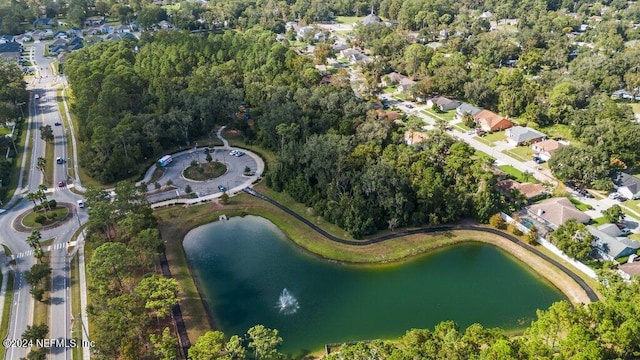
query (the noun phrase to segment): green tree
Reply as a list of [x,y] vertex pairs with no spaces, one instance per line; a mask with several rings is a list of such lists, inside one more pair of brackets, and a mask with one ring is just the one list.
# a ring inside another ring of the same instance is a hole
[[154,353],[159,359],[164,360],[172,360],[177,358],[177,339],[170,334],[170,329],[167,327],[165,327],[161,335],[151,334],[150,337],[150,341],[154,347]]
[[475,118],[471,113],[465,112],[462,118],[462,120],[464,125],[472,129],[476,127]]
[[52,142],[54,139],[53,129],[52,129],[51,125],[45,125],[40,127],[40,131],[41,139],[45,141],[46,142]]
[[199,337],[194,345],[189,348],[189,358],[196,360],[213,360],[221,358],[225,342],[223,333],[219,331],[209,331]]
[[587,230],[585,225],[576,221],[575,219],[571,219],[550,234],[550,240],[561,250],[571,257],[580,260],[585,260],[589,257],[592,247],[593,235]]
[[42,174],[45,181],[47,181],[46,168],[46,159],[42,157],[38,157],[36,165],[36,168],[41,171]]
[[248,330],[247,334],[249,335],[250,340],[249,347],[254,349],[256,359],[272,359],[278,356],[277,348],[282,344],[283,339],[278,334],[278,330],[266,328],[262,325],[256,325]]
[[609,208],[604,211],[603,214],[607,221],[611,223],[619,223],[624,219],[625,215],[620,206],[616,204]]
[[49,330],[47,324],[38,324],[40,325],[27,326],[26,330],[22,333],[22,339],[31,341],[35,343],[36,340],[40,340],[44,339],[47,335]]
[[126,292],[129,287],[128,280],[133,275],[136,264],[135,254],[122,243],[107,242],[96,248],[87,267],[87,271],[89,275],[91,287],[96,290],[96,295],[101,296],[108,294],[115,296]]
[[145,301],[145,308],[153,313],[154,315],[160,319],[169,315],[172,307],[177,304],[178,282],[174,279],[161,276],[156,274],[152,274],[143,278],[136,287],[136,291]]

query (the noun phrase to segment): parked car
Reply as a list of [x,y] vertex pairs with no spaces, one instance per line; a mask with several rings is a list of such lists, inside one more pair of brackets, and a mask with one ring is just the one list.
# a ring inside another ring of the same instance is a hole
[[60,126],[63,125],[59,122],[55,122],[54,125],[56,126]]
[[630,234],[631,232],[631,230],[630,229],[625,227],[626,228],[624,228],[620,230],[623,235],[625,235],[625,236]]
[[620,194],[616,192],[610,194],[607,196],[611,199],[612,199],[616,200],[620,198]]
[[224,192],[228,189],[224,186],[222,185],[221,185],[218,186],[219,191]]
[[410,109],[413,109],[415,107],[413,105],[409,104],[407,104],[406,107]]

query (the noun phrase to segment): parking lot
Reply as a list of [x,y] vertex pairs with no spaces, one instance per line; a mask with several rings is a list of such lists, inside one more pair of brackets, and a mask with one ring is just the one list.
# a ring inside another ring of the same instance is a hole
[[[153,203],[187,195],[185,189],[189,186],[194,194],[198,197],[224,192],[236,192],[249,185],[254,177],[254,174],[259,176],[258,161],[262,161],[258,156],[243,149],[226,148],[216,148],[209,150],[213,161],[217,161],[226,165],[227,169],[223,175],[214,179],[203,181],[187,180],[183,175],[184,170],[190,166],[193,160],[202,163],[206,162],[206,148],[197,148],[172,155],[173,161],[166,166],[164,174],[157,181],[162,187],[162,191],[154,192],[154,184],[149,182],[155,166],[147,171],[145,179],[149,193],[147,197],[149,201]],[[249,169],[249,175],[245,175],[245,168]],[[168,186],[168,182],[173,185]]]

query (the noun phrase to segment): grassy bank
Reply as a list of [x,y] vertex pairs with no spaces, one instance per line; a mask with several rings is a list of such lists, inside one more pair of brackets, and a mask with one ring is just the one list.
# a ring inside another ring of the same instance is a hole
[[30,156],[27,157],[27,161],[23,171],[22,164],[22,158],[28,154],[25,149],[26,133],[28,122],[26,118],[20,125],[20,133],[21,135],[19,141],[15,144],[18,152],[18,155],[12,165],[9,184],[2,184],[2,186],[7,188],[7,192],[2,200],[2,204],[7,204],[13,196],[15,192],[21,172],[24,171],[23,184],[26,184],[28,180],[28,173]]
[[[82,335],[82,324],[81,313],[79,273],[79,260],[78,256],[75,256],[70,262],[70,269],[71,303],[71,313],[74,319],[72,327],[72,337],[76,339],[77,343],[81,343]],[[73,359],[82,359],[82,351],[80,347],[73,347]]]
[[[0,338],[4,340],[7,336],[9,328],[9,323],[12,301],[13,303],[14,277],[13,271],[7,274],[8,277],[2,316],[0,327]],[[4,359],[6,350],[5,346],[0,346],[0,358]]]
[[45,153],[44,157],[46,161],[45,168],[45,175],[43,180],[45,185],[49,188],[53,187],[54,173],[54,168],[56,165],[56,158],[55,154],[54,143],[46,141],[45,144]]

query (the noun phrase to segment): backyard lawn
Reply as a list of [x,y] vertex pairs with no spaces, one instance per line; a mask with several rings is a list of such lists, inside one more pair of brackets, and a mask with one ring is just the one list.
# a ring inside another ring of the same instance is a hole
[[532,160],[533,156],[535,153],[531,147],[529,146],[520,146],[509,150],[505,150],[504,153],[521,161],[528,161]]
[[579,210],[582,211],[592,210],[593,209],[590,205],[583,203],[576,199],[572,197],[569,197],[570,202]]
[[570,141],[573,144],[579,144],[579,141],[576,140],[572,133],[571,129],[568,125],[560,124],[555,124],[555,125],[542,128],[538,129],[544,133],[550,138],[559,138]]
[[506,173],[512,179],[521,183],[530,182],[535,183],[539,182],[533,177],[533,174],[529,174],[527,175],[514,167],[510,165],[501,165],[503,166],[499,166],[499,169]]
[[452,121],[456,114],[455,110],[446,111],[448,112],[437,113],[430,109],[425,109],[420,111],[426,115],[436,118],[443,119],[448,121]]
[[343,16],[339,16],[335,18],[336,22],[343,24],[352,24],[364,18],[362,17],[353,17]]
[[491,142],[497,142],[506,140],[506,135],[504,131],[496,131],[498,132],[488,133],[483,137],[483,138]]
[[605,217],[598,217],[600,218],[593,219],[591,220],[590,225],[597,226],[603,225],[609,223]]

